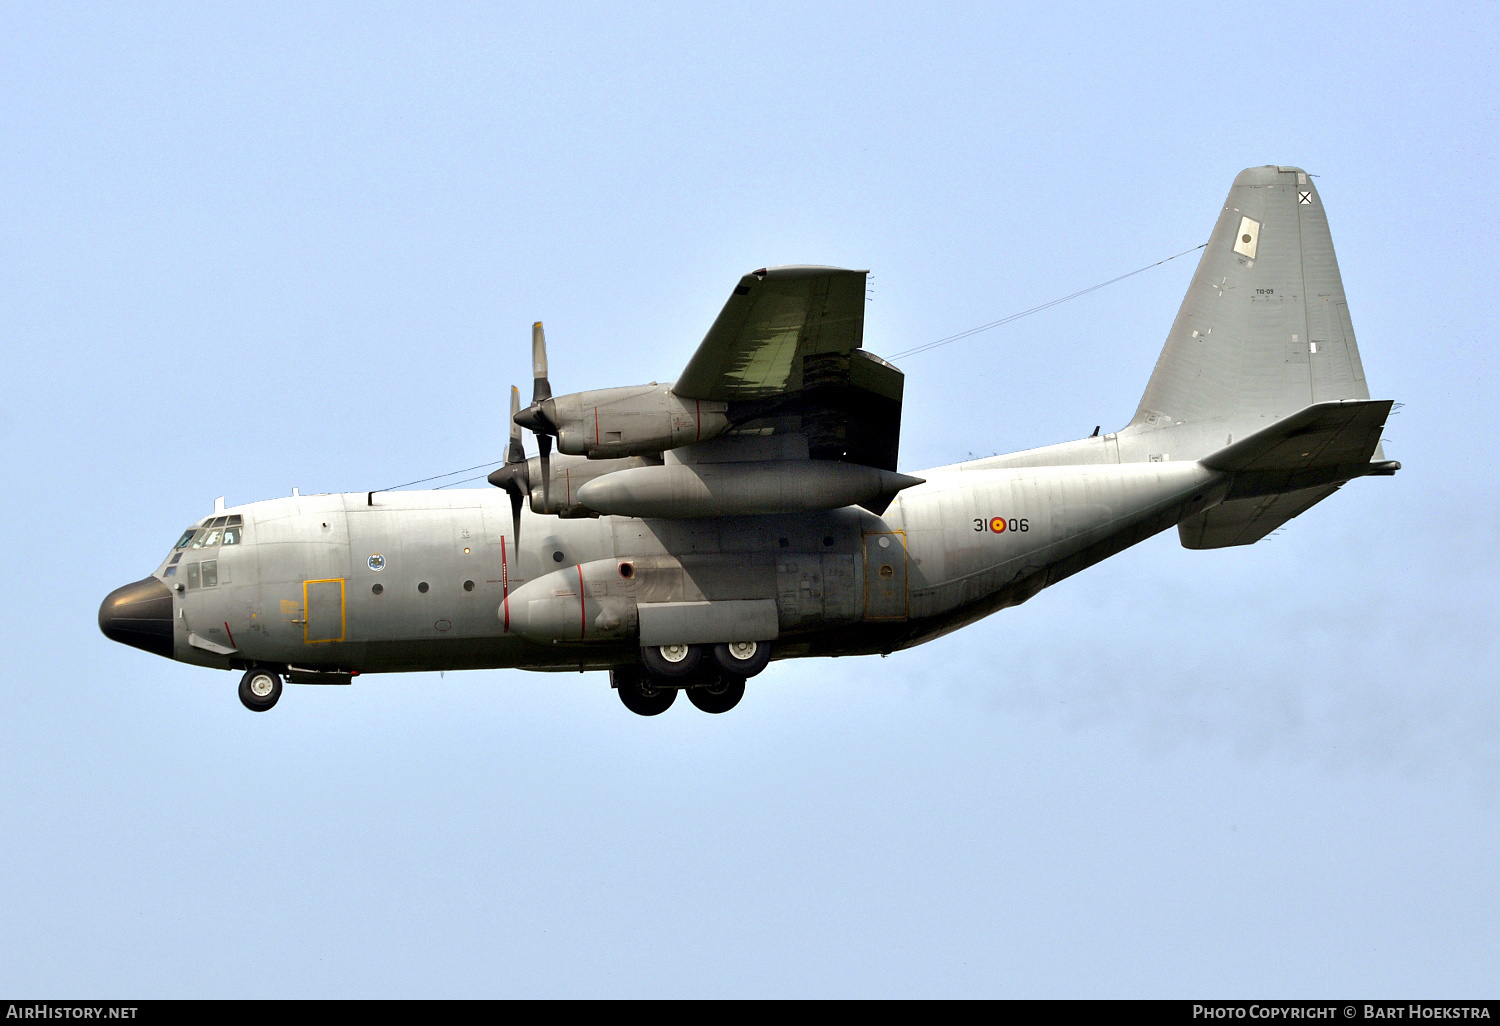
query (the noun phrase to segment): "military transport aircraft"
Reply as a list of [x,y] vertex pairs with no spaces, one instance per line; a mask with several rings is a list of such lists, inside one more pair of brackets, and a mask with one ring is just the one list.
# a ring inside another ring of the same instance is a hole
[[[1311,177],[1296,167],[1249,168],[1236,178],[1133,420],[1117,432],[905,475],[897,470],[903,372],[862,348],[866,272],[815,266],[769,267],[744,276],[676,381],[552,396],[541,324],[533,328],[534,395],[524,410],[512,389],[510,452],[485,489],[298,495],[216,510],[186,530],[151,576],[110,593],[99,610],[105,636],[172,659],[243,673],[238,696],[253,711],[275,706],[285,681],[344,685],[359,673],[510,667],[538,670],[605,670],[625,707],[644,716],[666,711],[681,690],[702,711],[727,712],[770,659],[893,653],[959,629],[1174,525],[1188,549],[1251,544],[1357,477],[1395,474],[1379,443],[1392,402],[1370,400],[1323,207]],[[522,428],[537,435],[538,456],[524,455]]]

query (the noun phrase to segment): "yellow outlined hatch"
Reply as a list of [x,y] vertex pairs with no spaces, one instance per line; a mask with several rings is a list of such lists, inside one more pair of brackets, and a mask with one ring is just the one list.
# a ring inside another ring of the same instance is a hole
[[[303,585],[304,633],[304,643],[323,643],[344,641],[346,630],[345,579],[306,580]],[[333,615],[336,601],[337,615]]]

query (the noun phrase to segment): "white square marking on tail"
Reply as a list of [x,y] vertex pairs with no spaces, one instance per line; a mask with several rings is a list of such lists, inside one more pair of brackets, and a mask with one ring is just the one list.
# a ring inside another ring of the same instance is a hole
[[1310,191],[1299,191],[1298,196],[1298,202],[1302,205],[1311,205],[1311,196]]
[[1233,250],[1251,259],[1256,258],[1260,222],[1242,215],[1240,226],[1235,238]]

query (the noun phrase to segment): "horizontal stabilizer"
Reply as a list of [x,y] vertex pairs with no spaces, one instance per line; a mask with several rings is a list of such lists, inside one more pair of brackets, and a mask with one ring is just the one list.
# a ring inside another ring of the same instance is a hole
[[1223,503],[1185,519],[1178,526],[1183,547],[1201,549],[1251,544],[1332,494],[1345,482],[1358,476],[1393,474],[1400,464],[1371,460],[1380,442],[1380,435],[1393,403],[1387,400],[1346,400],[1313,404],[1207,456],[1200,461],[1207,468],[1235,475]]
[[1380,440],[1380,434],[1393,404],[1390,400],[1345,400],[1313,404],[1203,458],[1203,465],[1212,469],[1236,473],[1304,470],[1314,468],[1368,464]]
[[1252,544],[1336,491],[1341,486],[1334,484],[1291,492],[1224,502],[1208,510],[1185,519],[1178,524],[1181,543],[1187,549],[1205,549]]

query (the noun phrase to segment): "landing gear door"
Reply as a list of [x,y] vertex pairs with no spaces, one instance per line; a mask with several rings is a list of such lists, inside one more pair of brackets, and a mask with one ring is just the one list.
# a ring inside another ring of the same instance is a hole
[[904,531],[863,534],[865,591],[864,618],[868,620],[905,620],[908,615],[907,571],[905,537]]

